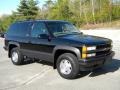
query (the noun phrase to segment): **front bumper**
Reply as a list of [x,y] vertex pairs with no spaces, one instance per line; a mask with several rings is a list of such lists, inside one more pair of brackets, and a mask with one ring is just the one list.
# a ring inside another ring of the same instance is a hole
[[114,55],[115,54],[114,51],[111,51],[111,53],[107,55],[96,57],[82,60],[79,60],[80,70],[83,71],[88,71],[96,69],[102,67],[104,64],[109,63],[111,62]]

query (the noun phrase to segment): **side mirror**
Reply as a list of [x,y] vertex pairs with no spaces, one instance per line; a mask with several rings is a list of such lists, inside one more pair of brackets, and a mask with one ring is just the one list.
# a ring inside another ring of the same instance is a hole
[[51,37],[47,34],[41,34],[37,36],[39,37],[37,38],[44,39],[48,39],[49,42],[51,39]]
[[39,33],[38,38],[45,39],[49,38],[48,37],[48,35],[46,34],[40,34]]

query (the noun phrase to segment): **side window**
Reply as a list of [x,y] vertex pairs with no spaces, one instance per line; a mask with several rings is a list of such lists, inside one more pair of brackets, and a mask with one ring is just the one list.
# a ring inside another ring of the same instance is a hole
[[19,36],[26,36],[27,33],[28,35],[30,27],[30,23],[26,22],[22,22],[24,23],[19,24],[17,28],[18,28],[17,32],[18,31],[17,33],[19,33]]
[[17,22],[19,23],[15,23],[11,25],[8,31],[8,34],[14,36],[20,36],[25,37],[27,33],[28,34],[29,33],[30,25],[30,23],[24,22],[19,22],[21,23]]
[[15,23],[11,25],[8,30],[7,34],[12,35],[14,35],[16,26],[16,23]]
[[46,27],[44,23],[40,22],[36,22],[36,24],[35,22],[32,30],[31,33],[32,38],[33,37],[37,37],[41,34],[48,34],[47,28]]

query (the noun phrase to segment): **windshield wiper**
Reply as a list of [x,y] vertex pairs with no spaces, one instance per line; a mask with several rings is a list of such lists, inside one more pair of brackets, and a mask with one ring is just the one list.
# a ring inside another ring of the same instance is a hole
[[84,34],[81,32],[72,32],[69,34]]
[[58,33],[53,33],[58,36],[59,35],[65,35],[69,33],[61,32],[56,32]]
[[53,34],[57,35],[55,36],[65,35],[78,34],[82,34],[82,32],[58,32]]

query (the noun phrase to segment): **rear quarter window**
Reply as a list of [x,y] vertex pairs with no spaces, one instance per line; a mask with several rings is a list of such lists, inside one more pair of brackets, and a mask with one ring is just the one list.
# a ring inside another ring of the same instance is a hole
[[30,29],[32,29],[30,27],[32,26],[30,24],[32,23],[26,22],[21,22],[19,23],[15,23],[11,25],[9,29],[7,34],[9,35],[16,36],[23,36],[23,37],[27,35],[25,34],[28,34]]

